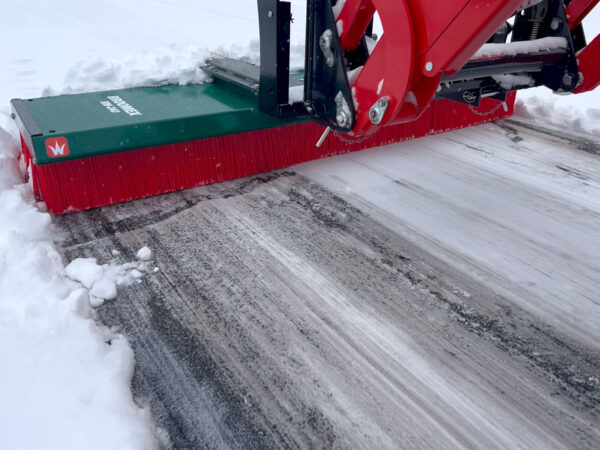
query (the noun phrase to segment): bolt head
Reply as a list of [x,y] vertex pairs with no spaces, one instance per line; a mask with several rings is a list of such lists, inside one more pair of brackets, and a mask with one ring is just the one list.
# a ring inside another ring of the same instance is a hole
[[374,124],[378,124],[380,121],[380,117],[379,112],[373,109],[371,109],[369,115],[370,121]]
[[320,38],[320,45],[322,50],[328,49],[331,45],[331,42],[329,36],[325,35]]
[[337,113],[336,117],[336,121],[339,126],[343,126],[342,127],[347,125],[347,115],[342,111],[341,111]]
[[553,18],[551,22],[550,26],[553,31],[557,31],[560,27],[562,23],[562,21],[558,18]]
[[273,12],[272,11],[268,11],[267,17],[268,16],[270,18],[274,17],[273,16]]
[[381,107],[387,107],[388,103],[388,102],[387,98],[383,97],[378,100],[378,105]]
[[573,85],[573,77],[569,74],[565,74],[563,77],[562,81],[565,86],[569,87]]
[[431,62],[427,62],[425,66],[425,70],[428,72],[431,72],[433,70],[433,66],[434,67],[432,62],[430,61]]

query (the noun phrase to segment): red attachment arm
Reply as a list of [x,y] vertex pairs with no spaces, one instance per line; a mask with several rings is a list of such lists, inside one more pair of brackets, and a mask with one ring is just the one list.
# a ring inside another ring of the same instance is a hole
[[[430,0],[346,0],[336,18],[343,50],[352,50],[356,48],[375,12],[379,13],[384,30],[382,37],[353,85],[353,92],[357,106],[357,121],[352,133],[359,135],[372,133],[382,126],[415,120],[423,113],[434,97],[443,73],[453,73],[459,70],[471,57],[518,8],[524,0],[446,0],[442,2],[434,2]],[[373,120],[377,117],[376,104],[380,99],[387,105],[381,120]]]
[[570,29],[572,30],[576,28],[596,5],[600,2],[600,0],[573,0],[566,9],[566,12],[569,23]]
[[[357,135],[369,134],[386,125],[412,121],[418,118],[426,109],[435,95],[443,73],[450,75],[459,71],[499,28],[509,18],[524,4],[524,0],[346,0],[342,5],[336,20],[343,50],[354,50],[359,43],[376,11],[381,18],[384,33],[353,85],[353,93],[357,111],[357,120],[353,133]],[[574,92],[582,92],[593,89],[600,84],[600,37],[596,39],[578,54],[579,67],[583,77],[582,83]],[[573,30],[600,0],[572,0],[567,9],[569,25]]]
[[[414,34],[410,11],[405,0],[347,0],[337,19],[342,47],[346,50],[354,49],[362,37],[376,10],[378,11],[385,31],[352,88],[357,111],[357,121],[353,130],[356,135],[372,133],[382,126],[390,124],[398,115],[403,106],[409,89],[415,58]],[[382,98],[387,101],[387,108],[380,123],[374,123],[371,119],[371,108]]]
[[[524,0],[472,0],[464,7],[460,13],[451,20],[447,29],[438,37],[436,41],[426,52],[424,57],[421,61],[421,67],[425,76],[435,76],[441,72],[452,74],[458,72],[481,47],[516,10],[522,4]],[[427,11],[442,6],[426,0],[419,0],[414,2]],[[432,66],[432,70],[426,69]]]
[[[581,75],[581,84],[572,92],[577,93],[581,93],[593,90],[600,85],[600,34],[577,55],[578,64]],[[585,18],[600,1],[600,0],[573,0],[566,9],[570,29],[572,30],[579,26]]]
[[359,44],[376,11],[375,6],[371,0],[359,0],[347,2],[336,19],[340,33],[340,37],[342,48],[346,51],[355,49]]
[[591,43],[586,46],[578,56],[579,70],[583,78],[582,82],[573,92],[577,94],[593,90],[600,85],[600,34]]

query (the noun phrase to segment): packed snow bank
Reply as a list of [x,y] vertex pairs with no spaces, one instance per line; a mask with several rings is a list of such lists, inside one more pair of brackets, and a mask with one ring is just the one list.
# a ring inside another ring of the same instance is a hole
[[42,91],[43,96],[127,88],[131,87],[199,83],[208,79],[199,67],[201,63],[210,53],[205,49],[194,47],[181,47],[173,45],[167,48],[159,48],[150,52],[126,56],[119,58],[93,58],[89,57],[77,62],[74,66],[69,69],[62,84],[57,87],[47,87]]
[[516,115],[533,121],[542,124],[550,125],[564,131],[588,135],[596,138],[600,137],[600,92],[594,92],[585,94],[565,96],[554,95],[551,91],[542,88],[532,90],[519,93],[515,111]]
[[2,364],[0,372],[0,443],[3,448],[137,448],[144,449],[157,447],[157,439],[150,413],[134,403],[130,389],[134,363],[133,353],[124,338],[96,324],[90,302],[90,290],[66,277],[61,259],[53,246],[50,215],[38,211],[29,186],[23,183],[16,157],[18,146],[13,136],[0,127],[0,360]]
[[[215,47],[210,49],[192,46],[184,47],[173,45],[169,47],[161,47],[145,53],[124,56],[117,58],[95,58],[89,57],[79,61],[68,71],[63,82],[43,89],[42,96],[47,96],[147,86],[158,86],[172,84],[184,85],[205,82],[210,78],[199,68],[208,57],[225,57],[238,59],[260,65],[260,44],[258,40],[252,40],[245,44]],[[304,45],[296,44],[290,48],[290,62],[292,70],[304,68]]]

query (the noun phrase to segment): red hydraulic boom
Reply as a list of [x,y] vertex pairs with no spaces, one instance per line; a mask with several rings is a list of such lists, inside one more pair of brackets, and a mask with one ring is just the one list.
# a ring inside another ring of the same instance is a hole
[[[332,8],[330,0],[309,0],[307,44],[307,81],[305,91],[305,104],[314,120],[338,131],[344,131],[357,136],[370,134],[388,125],[413,121],[419,117],[436,96],[469,103],[478,103],[482,97],[493,97],[501,101],[508,91],[542,85],[558,91],[579,93],[594,89],[600,82],[600,38],[596,37],[588,46],[581,24],[584,18],[600,0],[574,0],[566,3],[561,0],[449,0],[441,2],[426,0],[337,0]],[[371,30],[374,16],[378,12],[385,34],[376,42]],[[346,86],[339,76],[339,65],[349,74]],[[325,18],[333,7],[333,23]],[[337,70],[338,74],[330,76],[328,72]]]

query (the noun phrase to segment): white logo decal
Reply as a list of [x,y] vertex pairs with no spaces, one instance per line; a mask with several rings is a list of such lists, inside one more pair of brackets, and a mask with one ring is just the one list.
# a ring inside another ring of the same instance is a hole
[[66,144],[60,145],[59,147],[58,141],[56,141],[54,146],[51,146],[50,144],[49,148],[52,152],[54,156],[64,155],[64,152]]

